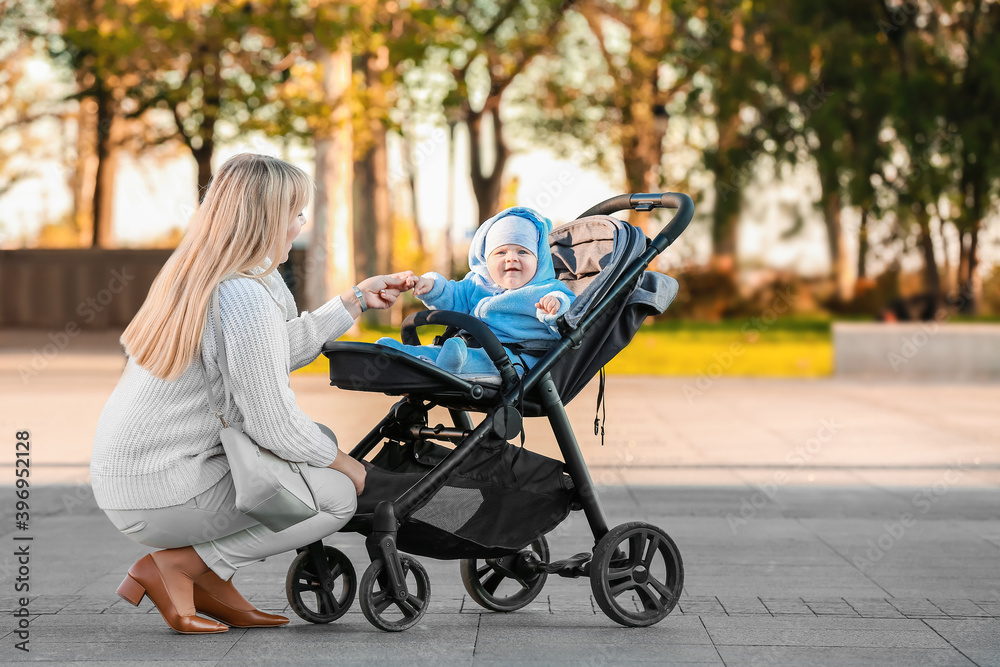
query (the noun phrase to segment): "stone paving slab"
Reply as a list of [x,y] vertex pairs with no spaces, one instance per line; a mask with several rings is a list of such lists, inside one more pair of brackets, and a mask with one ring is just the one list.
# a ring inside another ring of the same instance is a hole
[[[231,630],[226,634],[193,638],[174,634],[147,600],[136,609],[113,595],[127,567],[146,550],[121,536],[76,487],[39,487],[33,496],[44,512],[34,524],[30,654],[14,650],[13,623],[0,628],[0,662],[37,661],[63,665],[86,659],[88,664],[308,664],[384,664],[391,660],[406,664],[459,665],[500,664],[836,664],[943,665],[1000,664],[1000,597],[993,594],[1000,578],[995,561],[978,562],[998,548],[980,535],[994,532],[979,519],[981,530],[954,533],[937,524],[958,521],[964,507],[978,507],[982,500],[974,491],[955,489],[948,515],[920,522],[898,545],[901,554],[908,538],[937,552],[926,560],[885,556],[875,572],[854,565],[844,556],[852,534],[845,521],[868,533],[886,520],[886,515],[829,519],[810,509],[811,523],[794,518],[753,519],[754,530],[732,532],[719,514],[719,504],[732,503],[739,490],[718,488],[714,500],[692,501],[688,489],[612,487],[599,490],[611,521],[628,520],[637,507],[669,529],[684,556],[688,583],[675,612],[656,627],[626,630],[608,619],[596,605],[588,581],[550,577],[541,595],[525,609],[509,615],[484,612],[464,593],[456,563],[421,558],[433,582],[430,608],[420,624],[405,633],[388,634],[374,629],[355,605],[338,623],[315,626],[292,615],[283,593],[284,575],[293,554],[281,554],[239,572],[237,584],[262,609],[291,615],[291,626],[267,630]],[[575,515],[549,536],[553,554],[560,557],[588,549],[592,541],[586,523]],[[341,534],[327,540],[348,554],[360,575],[368,562],[360,536]],[[893,596],[873,582],[911,577],[911,587],[930,582],[924,595]],[[952,568],[953,594],[943,594],[935,577],[940,561],[960,563]],[[787,489],[788,496],[819,509],[815,496],[824,490]],[[6,618],[18,606],[10,589],[0,589],[0,608]],[[11,556],[0,551],[0,570],[10,572]],[[880,490],[854,490],[874,503]],[[951,541],[935,545],[927,535],[951,535]]]
[[933,619],[924,621],[937,632],[957,650],[982,667],[1000,667],[1000,621],[994,620],[951,620]]
[[975,667],[975,663],[953,650],[947,649],[876,648],[815,647],[760,646],[719,646],[720,659],[727,665],[738,665],[742,667],[801,667],[805,665],[837,665],[841,667],[870,667],[874,665],[885,667]]
[[[947,599],[902,600],[890,598],[805,600],[801,598],[771,598],[745,597],[708,598],[683,595],[673,614],[697,616],[841,617],[875,619],[893,618],[974,620],[1000,618],[1000,605],[986,602],[975,603],[971,600]],[[31,597],[31,615],[38,617],[60,616],[69,617],[97,614],[112,616],[156,614],[156,609],[143,603],[138,609],[117,597],[96,599],[85,596],[52,604],[48,596]],[[552,595],[542,594],[521,610],[540,614],[583,613],[590,615],[602,615],[585,580],[574,583],[580,589],[571,595],[564,592]],[[426,613],[451,614],[480,614],[484,611],[466,593],[449,599],[432,592],[433,603]],[[286,597],[282,596],[248,597],[260,609],[274,613],[290,612]],[[16,598],[6,593],[0,599],[0,613],[12,613],[16,608]],[[347,613],[360,614],[360,608],[352,607]],[[905,615],[900,608],[907,610]]]
[[[686,570],[686,587],[674,613],[658,625],[643,629],[620,628],[597,607],[588,581],[551,577],[530,607],[508,616],[483,611],[464,592],[456,563],[421,559],[432,580],[431,606],[419,625],[404,633],[386,634],[369,625],[356,605],[337,623],[318,627],[294,617],[286,628],[233,631],[207,638],[175,635],[147,600],[137,610],[113,595],[127,568],[147,550],[119,534],[93,502],[85,471],[96,420],[121,371],[89,361],[77,365],[68,352],[27,384],[0,372],[0,427],[24,423],[33,430],[31,654],[15,651],[11,548],[0,547],[0,662],[28,660],[59,664],[375,664],[579,664],[1000,665],[1000,509],[999,386],[883,383],[720,380],[692,399],[684,392],[688,379],[610,378],[606,445],[589,435],[596,389],[591,385],[568,407],[610,523],[644,520],[665,528],[680,547]],[[323,377],[294,376],[291,382],[300,403],[317,421],[334,424],[342,442],[352,442],[369,429],[394,400],[383,396],[332,391]],[[254,603],[269,611],[289,613],[282,589],[291,554],[283,554],[240,571],[236,583]],[[575,513],[548,536],[554,558],[589,550],[594,543],[582,513]],[[360,536],[337,534],[326,541],[349,555],[360,576],[368,562]],[[527,420],[528,446],[552,456],[555,444],[543,421]],[[11,545],[12,503],[0,503],[0,539]],[[824,419],[838,427],[833,437],[815,447]],[[19,358],[0,351],[0,371]],[[0,484],[12,479],[12,468],[0,466]],[[45,484],[58,478],[74,482],[63,486]]]

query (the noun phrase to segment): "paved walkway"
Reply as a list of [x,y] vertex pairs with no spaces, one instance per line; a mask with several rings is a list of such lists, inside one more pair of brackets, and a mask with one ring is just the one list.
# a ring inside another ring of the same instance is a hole
[[[96,419],[120,372],[120,359],[105,346],[91,349],[69,347],[24,381],[17,369],[33,359],[28,346],[0,348],[0,424],[11,444],[18,428],[32,432],[31,522],[28,531],[15,531],[12,467],[1,467],[1,521],[0,662],[45,661],[60,664],[331,664],[614,664],[785,665],[1000,665],[1000,422],[998,385],[725,380],[699,385],[692,379],[610,377],[605,445],[593,435],[595,388],[590,386],[569,408],[612,524],[640,519],[664,527],[676,541],[685,560],[686,587],[678,609],[660,624],[646,629],[619,628],[594,605],[587,580],[550,579],[536,602],[508,616],[481,611],[464,592],[456,563],[423,559],[432,583],[431,609],[418,626],[404,633],[386,634],[369,625],[357,607],[331,626],[314,626],[296,618],[288,628],[240,630],[204,638],[172,634],[147,600],[136,610],[113,595],[128,566],[146,551],[119,534],[94,504],[85,476]],[[358,439],[392,402],[388,397],[335,391],[321,377],[296,375],[291,382],[303,407],[317,420],[332,425],[346,444]],[[283,583],[290,553],[242,570],[236,582],[262,609],[287,612]],[[29,653],[16,650],[17,610],[15,536],[30,536]],[[585,518],[576,512],[549,536],[555,558],[590,548]],[[368,564],[359,535],[344,534],[326,540],[348,553],[360,574]],[[529,423],[527,446],[543,452],[555,451],[551,436],[538,420]]]

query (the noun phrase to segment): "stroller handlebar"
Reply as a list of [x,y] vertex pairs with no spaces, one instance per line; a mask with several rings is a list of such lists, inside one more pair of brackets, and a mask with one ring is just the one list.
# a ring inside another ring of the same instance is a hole
[[671,220],[653,240],[652,244],[661,252],[675,241],[690,223],[694,212],[694,204],[688,195],[681,193],[639,193],[635,194],[622,194],[604,201],[592,207],[578,217],[581,218],[596,215],[610,215],[624,210],[649,211],[655,208],[666,208],[677,209],[677,212]]
[[506,352],[493,331],[479,319],[464,313],[442,310],[429,310],[413,313],[405,318],[401,326],[401,338],[404,343],[410,345],[421,345],[415,328],[426,325],[444,325],[458,328],[467,332],[481,345],[500,373],[505,387],[517,382],[518,376]]

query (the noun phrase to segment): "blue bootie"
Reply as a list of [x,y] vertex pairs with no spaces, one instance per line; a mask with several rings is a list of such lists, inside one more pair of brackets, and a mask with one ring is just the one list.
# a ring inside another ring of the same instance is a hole
[[386,337],[377,339],[376,344],[387,346],[400,350],[417,358],[434,364],[440,348],[434,346],[413,346],[404,344],[392,338]]
[[454,337],[445,340],[437,357],[436,365],[443,370],[453,373],[457,373],[462,371],[468,357],[468,349],[464,340],[460,338]]

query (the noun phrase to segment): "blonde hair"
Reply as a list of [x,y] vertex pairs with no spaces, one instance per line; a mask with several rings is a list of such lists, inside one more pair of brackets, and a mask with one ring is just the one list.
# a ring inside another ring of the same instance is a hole
[[[126,353],[155,377],[169,381],[179,377],[200,351],[200,343],[211,293],[223,277],[234,273],[259,280],[275,271],[286,241],[289,226],[310,199],[311,183],[304,171],[277,158],[254,154],[239,154],[226,161],[214,176],[188,230],[153,282],[145,301],[120,338]],[[262,274],[250,274],[250,270],[267,262],[271,263]]]

